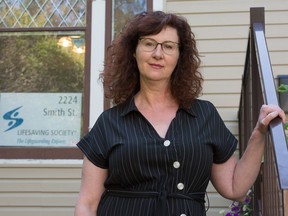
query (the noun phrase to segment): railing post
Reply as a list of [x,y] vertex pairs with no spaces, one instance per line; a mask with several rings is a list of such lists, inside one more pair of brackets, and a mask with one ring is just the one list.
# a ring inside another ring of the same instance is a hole
[[[250,31],[251,37],[251,59],[252,81],[251,85],[252,85],[254,89],[261,89],[261,85],[260,81],[258,64],[257,61],[255,43],[253,27],[254,23],[261,23],[264,27],[265,25],[265,18],[264,9],[265,8],[262,7],[258,8],[251,8],[250,11],[250,29],[253,31]],[[260,91],[254,91],[256,90],[252,91],[252,105],[251,109],[252,117],[252,128],[254,127],[258,119],[259,111],[260,108],[263,103],[262,96],[262,92]]]
[[[265,22],[265,12],[264,7],[259,7],[257,8],[250,8],[250,26],[251,30],[253,27],[253,23],[263,23],[264,26]],[[264,30],[265,32],[265,29]]]
[[[249,128],[250,126],[249,136],[251,133],[253,128],[257,122],[260,108],[263,103],[263,98],[261,90],[260,92],[261,86],[259,72],[256,53],[257,51],[255,47],[255,40],[254,36],[253,25],[255,22],[264,24],[265,21],[264,16],[264,8],[251,8],[250,11],[250,76],[251,76],[249,85],[250,93],[251,94],[249,98],[250,102],[249,110],[250,118],[250,123]],[[253,201],[253,210],[254,208],[253,215],[258,216],[262,215],[263,209],[262,210],[263,204],[263,190],[262,186],[263,184],[262,180],[263,176],[263,166],[262,164],[257,180],[254,185],[254,193],[255,195]]]
[[284,213],[283,215],[286,216],[288,216],[288,191],[286,188],[283,192],[283,203],[284,207],[283,205]]

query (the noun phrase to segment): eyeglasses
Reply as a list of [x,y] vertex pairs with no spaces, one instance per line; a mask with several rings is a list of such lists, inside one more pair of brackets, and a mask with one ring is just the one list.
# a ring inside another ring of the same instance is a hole
[[149,38],[141,38],[139,39],[140,43],[139,44],[142,50],[146,52],[151,52],[155,50],[160,43],[161,47],[161,48],[164,53],[168,55],[172,55],[178,51],[179,44],[175,42],[169,41],[165,41],[161,43],[158,42],[153,39]]

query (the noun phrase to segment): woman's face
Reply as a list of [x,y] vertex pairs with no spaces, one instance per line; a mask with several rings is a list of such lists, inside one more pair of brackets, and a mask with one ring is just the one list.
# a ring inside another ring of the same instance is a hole
[[179,50],[178,46],[179,40],[176,28],[173,28],[168,26],[159,33],[155,35],[150,35],[144,36],[140,38],[137,46],[135,56],[140,73],[140,79],[142,82],[149,81],[164,81],[168,83],[170,79],[172,73],[177,64],[179,56]]

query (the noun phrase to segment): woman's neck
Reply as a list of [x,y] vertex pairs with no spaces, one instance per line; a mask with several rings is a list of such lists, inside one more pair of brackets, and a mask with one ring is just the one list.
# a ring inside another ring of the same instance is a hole
[[172,95],[170,91],[157,91],[149,90],[143,91],[145,90],[141,90],[134,96],[136,106],[141,109],[151,109],[157,111],[155,110],[163,109],[164,107],[168,108],[169,107],[178,107],[178,105],[177,101]]

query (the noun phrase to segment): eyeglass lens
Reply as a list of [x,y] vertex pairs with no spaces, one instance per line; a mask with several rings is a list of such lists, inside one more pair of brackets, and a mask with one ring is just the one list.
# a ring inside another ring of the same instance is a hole
[[143,50],[147,52],[151,52],[153,51],[157,48],[158,44],[160,44],[163,52],[167,54],[173,54],[178,48],[178,44],[176,42],[168,41],[167,41],[160,43],[150,38],[144,38],[140,39],[141,46]]

